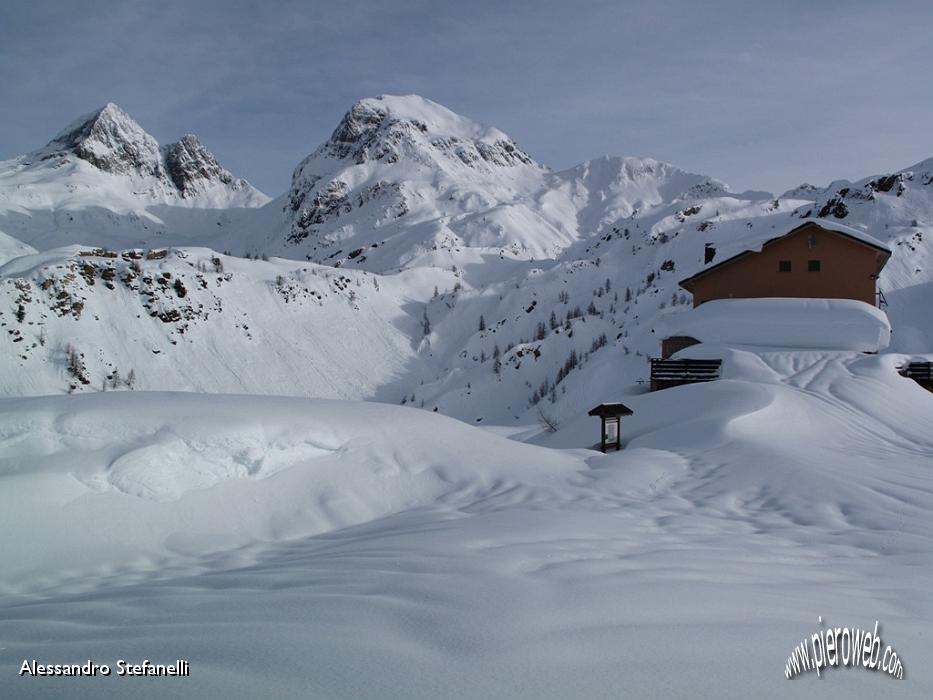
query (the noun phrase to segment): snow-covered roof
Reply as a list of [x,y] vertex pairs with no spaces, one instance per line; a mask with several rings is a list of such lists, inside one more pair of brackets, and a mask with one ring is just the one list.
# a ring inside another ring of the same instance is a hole
[[863,302],[849,299],[774,298],[752,298],[748,299],[723,299],[709,301],[687,312],[673,313],[663,318],[657,329],[663,337],[688,336],[707,343],[794,348],[825,349],[876,352],[887,347],[890,341],[891,327],[885,312]]
[[892,251],[880,240],[863,231],[830,220],[819,218],[813,218],[789,228],[782,233],[775,234],[774,230],[759,231],[749,236],[740,238],[725,245],[716,245],[716,258],[718,262],[712,262],[693,275],[681,281],[681,286],[690,289],[685,284],[700,276],[729,263],[741,255],[760,252],[764,246],[772,241],[785,237],[808,225],[814,224],[828,231],[840,234],[877,249],[890,255]]

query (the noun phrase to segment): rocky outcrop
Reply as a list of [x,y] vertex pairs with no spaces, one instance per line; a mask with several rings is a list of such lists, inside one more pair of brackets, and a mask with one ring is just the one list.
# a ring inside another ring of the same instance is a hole
[[486,165],[508,167],[522,164],[534,166],[534,161],[510,139],[500,132],[500,138],[479,137],[466,133],[449,133],[456,128],[450,128],[453,115],[443,114],[436,120],[441,123],[440,133],[435,133],[424,118],[412,113],[421,110],[430,115],[432,111],[440,112],[443,108],[422,98],[388,98],[384,96],[358,101],[345,115],[329,139],[314,155],[351,161],[358,164],[373,161],[396,163],[404,156],[433,158],[440,157],[471,167]]
[[184,136],[178,141],[163,148],[163,153],[165,168],[170,179],[182,196],[199,193],[206,183],[214,182],[221,183],[237,190],[249,186],[246,181],[235,177],[228,171],[222,167],[210,151],[192,133]]
[[291,221],[290,230],[286,237],[290,243],[297,243],[353,211],[369,204],[374,221],[392,220],[403,216],[411,210],[404,183],[424,172],[446,174],[469,190],[470,185],[498,179],[505,183],[511,179],[510,169],[518,167],[541,169],[516,143],[503,133],[468,120],[435,103],[417,96],[382,96],[358,101],[343,117],[329,139],[296,167],[284,208]]
[[46,148],[50,152],[47,157],[54,157],[69,151],[102,171],[114,174],[138,174],[154,176],[160,179],[165,177],[158,142],[116,105],[109,103],[102,108],[74,122],[50,142]]
[[71,155],[89,163],[99,170],[116,175],[134,175],[154,179],[158,188],[186,199],[199,194],[211,185],[219,185],[233,191],[251,189],[248,182],[234,176],[220,165],[216,158],[194,135],[188,134],[176,142],[163,147],[134,120],[114,103],[108,103],[104,107],[77,120],[55,137],[40,153],[43,160]]

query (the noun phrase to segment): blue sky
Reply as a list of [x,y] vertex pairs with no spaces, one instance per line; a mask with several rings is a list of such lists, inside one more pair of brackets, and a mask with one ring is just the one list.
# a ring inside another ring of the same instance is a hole
[[816,184],[904,167],[933,155],[933,49],[933,2],[753,2],[616,1],[456,2],[410,0],[305,2],[233,0],[177,2],[4,0],[0,12],[0,158],[40,147],[70,120],[109,101],[117,102],[162,143],[196,132],[227,167],[274,196],[286,189],[295,164],[329,135],[342,115],[358,98],[384,93],[417,93],[507,132],[538,160],[558,170],[602,154],[650,156],[724,180],[734,187],[781,191],[807,180]]

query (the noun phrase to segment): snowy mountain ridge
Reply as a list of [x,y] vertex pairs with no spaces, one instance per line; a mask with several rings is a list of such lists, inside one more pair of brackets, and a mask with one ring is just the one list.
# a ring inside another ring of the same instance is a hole
[[270,198],[225,169],[195,135],[187,134],[177,142],[162,146],[117,105],[109,104],[74,121],[42,148],[0,163],[0,231],[42,251],[74,243],[117,246],[156,245],[168,239],[176,243],[205,240],[207,231],[216,230],[242,210],[263,206]]
[[37,153],[41,159],[65,157],[70,153],[90,163],[102,171],[117,174],[135,174],[162,177],[163,171],[158,143],[129,116],[115,104],[109,103],[103,107],[79,118],[68,126],[52,139],[46,147]]
[[[103,107],[78,119],[53,138],[45,147],[34,153],[34,160],[66,159],[71,155],[89,163],[102,172],[118,175],[132,175],[157,180],[166,195],[190,198],[206,192],[213,187],[223,186],[232,194],[242,192],[248,202],[263,198],[245,179],[235,177],[221,166],[216,159],[193,134],[187,134],[178,141],[161,147],[135,120],[115,104],[109,103]],[[232,196],[229,206],[236,204],[236,198]]]
[[[191,205],[139,208],[140,197],[133,192],[85,191],[78,184],[86,167],[115,182],[138,176],[104,173],[76,156],[55,172],[43,170],[47,187],[70,193],[70,209],[33,198],[27,213],[21,195],[23,164],[0,172],[0,203],[19,199],[0,214],[9,264],[1,268],[0,343],[10,343],[0,382],[7,395],[99,390],[133,368],[137,388],[284,394],[404,402],[475,422],[526,423],[545,411],[562,420],[581,414],[595,402],[638,390],[647,373],[647,358],[656,354],[662,318],[689,308],[689,296],[677,282],[702,268],[706,243],[725,256],[820,217],[873,236],[895,252],[880,281],[894,330],[893,350],[928,353],[933,343],[923,309],[933,281],[933,191],[930,160],[896,173],[822,187],[803,186],[779,197],[761,191],[734,192],[717,180],[648,158],[600,157],[559,173],[538,165],[505,133],[469,121],[422,97],[385,97],[362,100],[351,108],[328,140],[297,166],[289,192],[261,207],[200,209]],[[153,151],[128,123],[115,119],[95,140],[102,144],[136,138],[137,149],[112,167],[151,163]],[[183,172],[212,170],[193,142],[181,140]],[[84,354],[85,385],[70,367],[69,348]],[[67,132],[85,134],[87,121]],[[87,206],[91,194],[107,201]],[[66,133],[55,146],[75,141]]]

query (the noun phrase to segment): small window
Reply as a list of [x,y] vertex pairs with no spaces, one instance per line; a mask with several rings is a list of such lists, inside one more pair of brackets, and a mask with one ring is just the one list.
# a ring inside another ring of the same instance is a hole
[[819,272],[821,269],[821,260],[808,260],[808,272]]
[[792,266],[790,260],[780,260],[778,268],[779,272],[791,272]]

